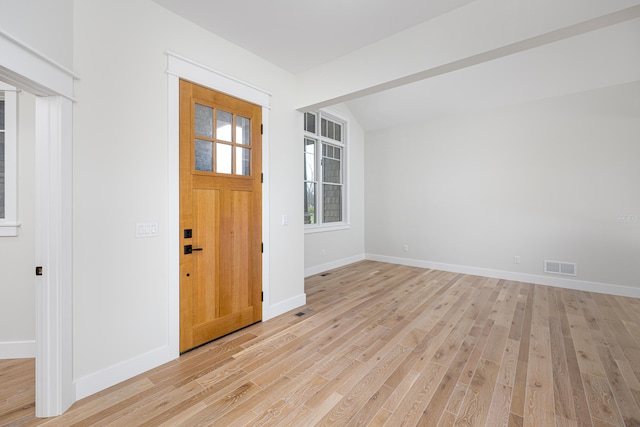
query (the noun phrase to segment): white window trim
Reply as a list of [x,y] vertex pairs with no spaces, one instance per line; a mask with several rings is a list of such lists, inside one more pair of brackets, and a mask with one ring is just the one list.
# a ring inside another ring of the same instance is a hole
[[[304,233],[307,234],[347,230],[351,228],[350,213],[350,184],[349,180],[350,172],[350,123],[349,119],[340,114],[325,108],[306,112],[319,112],[325,117],[343,123],[343,132],[344,138],[342,143],[336,141],[330,142],[343,148],[343,160],[343,221],[339,222],[312,224],[304,224]],[[317,139],[320,147],[322,143],[320,134],[314,135],[304,131],[304,113],[302,113],[302,121],[303,137]],[[319,130],[321,124],[321,120],[319,119],[317,125]],[[321,155],[321,147],[317,153]],[[319,186],[322,181],[318,181]],[[321,204],[321,200],[316,203]]]
[[10,237],[17,236],[20,225],[18,221],[17,196],[17,90],[13,87],[0,82],[0,91],[4,91],[5,97],[5,139],[4,143],[5,167],[4,175],[5,183],[5,204],[4,208],[5,214],[5,218],[0,218],[0,237]]

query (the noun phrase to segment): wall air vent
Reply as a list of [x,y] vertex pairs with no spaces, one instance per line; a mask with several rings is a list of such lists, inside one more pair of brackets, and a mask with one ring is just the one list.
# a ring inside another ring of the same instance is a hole
[[547,273],[565,275],[573,276],[577,276],[577,263],[572,263],[555,261],[545,260],[544,263],[544,272]]

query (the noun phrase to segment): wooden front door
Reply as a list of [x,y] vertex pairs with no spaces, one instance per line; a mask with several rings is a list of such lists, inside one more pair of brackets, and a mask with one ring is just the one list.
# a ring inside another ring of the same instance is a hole
[[185,81],[180,81],[180,252],[180,351],[183,352],[261,320],[262,316],[261,279],[262,237],[261,222],[261,107]]

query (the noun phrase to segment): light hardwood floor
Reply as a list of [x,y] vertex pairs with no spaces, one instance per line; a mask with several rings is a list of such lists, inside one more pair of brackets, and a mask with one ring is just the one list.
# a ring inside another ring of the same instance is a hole
[[195,350],[167,364],[76,403],[65,415],[50,419],[34,419],[33,360],[0,361],[0,425],[120,425],[124,426],[195,425],[237,426],[252,425],[310,426],[314,425],[539,426],[640,426],[640,300],[368,261],[364,261],[306,279],[307,306],[269,321],[257,324]]

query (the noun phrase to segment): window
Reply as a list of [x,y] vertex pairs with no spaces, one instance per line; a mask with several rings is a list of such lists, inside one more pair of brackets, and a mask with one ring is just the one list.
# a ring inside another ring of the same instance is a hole
[[17,189],[16,177],[17,161],[16,151],[17,127],[17,98],[15,88],[8,86],[0,81],[0,236],[16,236],[18,228],[17,217],[17,197],[16,193]]
[[345,158],[346,144],[346,122],[328,114],[321,112],[308,112],[304,114],[304,224],[307,229],[346,225],[346,189],[345,180],[347,167]]

